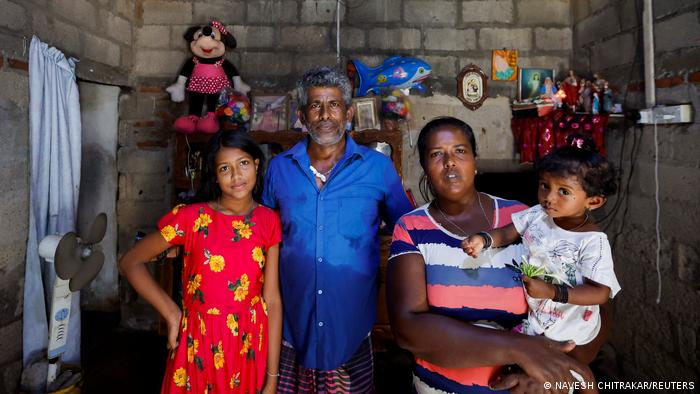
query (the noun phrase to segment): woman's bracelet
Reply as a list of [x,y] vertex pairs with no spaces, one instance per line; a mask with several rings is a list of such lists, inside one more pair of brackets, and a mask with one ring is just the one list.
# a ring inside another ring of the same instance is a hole
[[475,234],[480,236],[484,239],[484,243],[483,250],[487,250],[491,247],[493,243],[493,239],[491,235],[487,232],[483,231],[479,232]]
[[568,287],[565,286],[567,285],[558,284],[554,285],[555,289],[555,294],[553,299],[552,300],[559,303],[568,303]]
[[271,377],[278,377],[280,376],[279,372],[272,374],[274,373],[270,373],[267,369],[266,371],[266,374]]

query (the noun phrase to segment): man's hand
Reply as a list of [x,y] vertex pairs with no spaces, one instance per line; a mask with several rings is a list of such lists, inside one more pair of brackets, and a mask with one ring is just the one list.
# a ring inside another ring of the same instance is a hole
[[540,279],[535,278],[531,278],[527,276],[523,275],[522,279],[527,293],[530,297],[534,298],[543,299],[553,299],[555,295],[555,290],[553,285],[546,282]]
[[466,253],[473,258],[477,258],[482,250],[485,244],[484,239],[481,235],[471,235],[466,239],[461,242],[461,247],[464,251]]

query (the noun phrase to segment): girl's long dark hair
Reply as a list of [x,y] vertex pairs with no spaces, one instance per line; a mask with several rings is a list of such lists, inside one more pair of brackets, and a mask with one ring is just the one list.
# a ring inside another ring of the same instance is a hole
[[259,160],[256,178],[256,184],[253,190],[253,199],[259,202],[261,201],[264,178],[265,166],[265,157],[258,143],[254,140],[245,132],[241,131],[222,130],[211,137],[206,147],[204,155],[204,164],[202,170],[202,175],[199,189],[194,201],[203,202],[214,201],[220,197],[222,193],[218,183],[216,181],[216,154],[223,148],[237,148],[247,153],[252,156],[253,160]]
[[448,126],[454,127],[462,131],[469,142],[475,158],[477,155],[477,147],[472,128],[468,124],[461,120],[453,117],[445,116],[435,118],[428,122],[421,130],[418,137],[416,145],[418,152],[420,164],[423,170],[423,174],[420,179],[419,184],[419,190],[422,197],[428,202],[436,195],[425,173],[425,155],[427,147],[427,143],[428,139],[433,132],[441,128]]

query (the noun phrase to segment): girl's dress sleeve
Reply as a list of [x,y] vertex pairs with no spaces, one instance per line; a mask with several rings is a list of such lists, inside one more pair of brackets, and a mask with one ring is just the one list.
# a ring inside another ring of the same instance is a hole
[[595,282],[606,286],[610,288],[610,298],[613,298],[621,288],[615,275],[611,249],[606,235],[602,233],[596,235],[586,242],[581,250],[581,255],[579,260],[581,275]]
[[157,224],[160,233],[167,242],[172,245],[184,245],[186,233],[190,230],[188,223],[188,207],[183,204],[175,207],[160,219]]
[[268,211],[267,219],[266,221],[270,224],[266,227],[268,228],[267,235],[265,238],[265,248],[266,250],[280,243],[281,241],[281,225],[278,213],[270,209]]

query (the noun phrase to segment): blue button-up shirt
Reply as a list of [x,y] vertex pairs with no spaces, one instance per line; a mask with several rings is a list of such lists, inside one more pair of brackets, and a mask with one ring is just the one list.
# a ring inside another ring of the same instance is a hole
[[280,254],[280,283],[284,306],[283,338],[295,348],[299,362],[306,368],[325,370],[336,369],[349,360],[371,329],[376,317],[379,251],[378,227],[382,218],[391,229],[400,216],[412,209],[390,159],[380,153],[357,144],[347,134],[345,152],[321,190],[317,187],[307,151],[308,137],[290,149],[271,160],[265,179],[263,204],[280,211],[283,238]]

